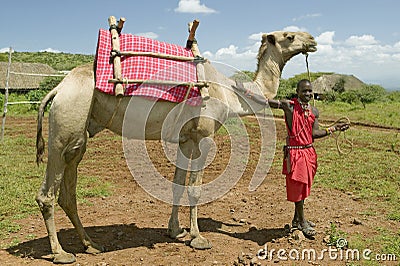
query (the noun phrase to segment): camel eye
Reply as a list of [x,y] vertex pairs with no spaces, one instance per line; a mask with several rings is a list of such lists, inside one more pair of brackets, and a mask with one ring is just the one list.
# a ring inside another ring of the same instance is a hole
[[295,35],[291,35],[287,36],[287,39],[292,42],[293,42],[295,37],[293,36]]

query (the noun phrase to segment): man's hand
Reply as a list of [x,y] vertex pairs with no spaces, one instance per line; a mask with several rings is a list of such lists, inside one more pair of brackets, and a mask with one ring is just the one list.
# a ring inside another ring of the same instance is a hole
[[349,129],[350,125],[347,123],[339,123],[335,125],[335,130],[338,131],[345,131]]

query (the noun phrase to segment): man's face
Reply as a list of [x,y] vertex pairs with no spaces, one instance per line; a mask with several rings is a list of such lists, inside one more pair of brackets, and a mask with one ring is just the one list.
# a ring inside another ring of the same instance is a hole
[[308,102],[312,99],[313,95],[312,88],[311,84],[308,82],[306,82],[301,84],[297,91],[298,97],[299,98],[301,102],[307,103]]

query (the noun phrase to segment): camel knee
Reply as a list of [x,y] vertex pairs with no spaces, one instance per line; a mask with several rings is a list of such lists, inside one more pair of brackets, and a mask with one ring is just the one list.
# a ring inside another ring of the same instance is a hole
[[39,207],[39,208],[45,219],[50,216],[52,211],[54,207],[54,203],[55,199],[54,197],[45,196],[40,192],[39,192],[35,199]]
[[201,196],[201,187],[199,186],[191,186],[188,188],[188,192],[189,202],[191,206],[197,205],[197,203],[199,200]]
[[80,137],[75,140],[70,142],[65,148],[62,153],[62,156],[67,164],[76,159],[80,160],[86,150],[86,138],[84,137]]

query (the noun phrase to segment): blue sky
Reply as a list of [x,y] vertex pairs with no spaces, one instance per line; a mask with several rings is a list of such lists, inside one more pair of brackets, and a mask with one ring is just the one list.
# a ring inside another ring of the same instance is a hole
[[[0,51],[8,50],[10,46],[16,51],[59,51],[73,53],[94,54],[96,47],[98,28],[108,28],[107,18],[111,15],[127,18],[123,32],[143,35],[163,41],[184,45],[187,37],[187,23],[196,18],[200,20],[197,36],[201,52],[209,59],[224,62],[242,70],[254,70],[256,65],[255,59],[261,34],[279,30],[306,31],[312,34],[318,41],[318,52],[309,55],[310,70],[314,72],[323,71],[354,75],[366,83],[377,84],[389,89],[400,89],[400,4],[399,0],[368,0],[360,1],[338,0],[333,1],[315,0],[300,1],[292,0],[281,1],[257,0],[144,0],[136,1],[130,0],[98,1],[70,0],[66,1],[56,0],[15,0],[2,3],[0,35]],[[282,76],[286,78],[306,71],[304,56],[297,56],[287,63]]]

